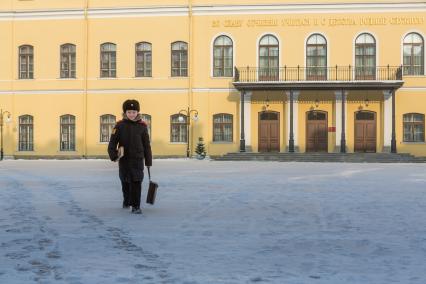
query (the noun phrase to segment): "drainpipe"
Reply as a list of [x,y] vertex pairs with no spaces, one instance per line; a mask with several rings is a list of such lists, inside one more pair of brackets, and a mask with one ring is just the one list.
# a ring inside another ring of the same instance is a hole
[[[12,54],[11,75],[11,91],[12,109],[11,107],[12,128],[13,130],[13,116],[15,113],[15,102],[14,83],[15,79],[14,79],[16,75],[14,71],[14,62],[19,62],[19,55],[18,57],[18,61],[14,60],[15,58],[16,53],[15,40],[15,13],[16,13],[14,5],[14,0],[11,0],[12,16],[12,32],[11,37],[12,35],[11,46]],[[15,138],[12,130],[12,147],[11,154],[12,152],[14,157],[15,155],[16,148],[15,145]],[[3,146],[3,141],[2,143],[2,148]]]
[[89,0],[85,0],[84,14],[85,30],[85,60],[84,83],[83,106],[84,108],[83,113],[83,129],[83,143],[84,145],[83,158],[87,158],[87,123],[88,125],[87,118],[88,92],[88,55],[89,43],[88,41],[89,37],[88,16]]
[[[189,75],[188,82],[188,103],[189,109],[193,109],[193,91],[192,93],[193,81],[193,48],[194,44],[193,39],[193,26],[192,5],[192,0],[188,0],[189,26],[188,25],[189,31],[189,39],[188,50],[189,64],[188,77]],[[188,128],[189,127],[193,128],[191,130],[192,136],[194,136],[193,125],[194,124],[189,124]],[[192,149],[193,147],[191,145],[190,152],[192,155]],[[189,114],[188,115],[188,119],[190,119]],[[190,139],[189,135],[187,139]],[[193,145],[193,143],[190,144]]]

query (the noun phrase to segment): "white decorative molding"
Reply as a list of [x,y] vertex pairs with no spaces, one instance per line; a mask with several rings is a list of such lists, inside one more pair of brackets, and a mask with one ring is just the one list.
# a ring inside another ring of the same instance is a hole
[[[93,8],[88,10],[88,18],[92,19],[103,18],[114,18],[137,17],[148,17],[171,16],[189,16],[189,8],[185,6],[178,7],[177,5],[172,7],[140,7],[118,8]],[[39,20],[62,19],[84,19],[84,9],[66,9],[62,10],[32,10],[8,12],[0,12],[0,21],[4,20],[8,21],[13,20]]]
[[195,92],[209,92],[207,93],[216,92],[230,92],[239,93],[239,91],[237,89],[233,88],[193,88],[192,91]]
[[400,87],[402,88],[398,89],[400,91],[426,91],[426,87]]
[[392,130],[392,99],[393,101],[392,95],[392,91],[383,91],[384,97],[384,115],[383,113],[384,119],[384,148],[389,148],[389,150],[391,146]]
[[189,8],[186,6],[174,6],[170,7],[148,7],[118,8],[109,8],[111,9],[99,8],[89,9],[88,14],[88,18],[109,18],[132,17],[147,17],[170,16],[189,16]]
[[245,142],[247,149],[251,149],[251,101],[252,94],[249,90],[245,93],[244,100],[244,115],[245,117],[244,122]]
[[84,19],[84,10],[45,10],[41,11],[19,11],[3,13],[0,13],[0,21],[8,21],[13,20],[17,21],[40,20],[64,19]]
[[0,12],[0,21],[8,21],[13,20],[13,17],[14,13],[12,12]]
[[335,91],[335,95],[336,99],[335,104],[335,111],[336,119],[335,123],[336,127],[335,131],[336,141],[335,140],[336,146],[340,148],[341,142],[342,128],[343,130],[342,123],[342,97],[344,94],[345,102],[345,130],[347,130],[347,116],[348,118],[347,109],[347,103],[346,101],[348,93],[346,90],[343,95],[343,91]]
[[[142,93],[146,93],[150,94],[151,93],[168,94],[172,93],[185,94],[189,93],[187,88],[177,89],[179,88],[173,89],[174,88],[166,89],[146,89],[96,89],[88,90],[88,94],[129,94]],[[77,89],[75,90],[25,90],[3,91],[0,90],[0,95],[40,95],[55,94],[59,95],[66,94],[75,94],[77,95],[86,93],[83,89]]]
[[84,90],[80,89],[75,89],[77,90],[24,90],[4,91],[0,90],[0,95],[37,95],[56,94],[60,95],[67,94],[84,94]]
[[117,94],[124,94],[145,93],[169,93],[167,94],[174,93],[181,93],[185,94],[189,93],[187,88],[183,88],[179,89],[180,88],[173,89],[175,88],[165,89],[160,89],[148,88],[146,89],[108,89],[88,90],[89,95],[90,94],[112,94],[110,93]]
[[[147,88],[145,89],[94,89],[88,90],[88,94],[122,94],[145,93],[184,93],[188,93],[188,88],[171,88],[167,89],[163,88],[159,89],[151,88]],[[49,94],[84,94],[85,91],[82,89],[68,90],[52,89],[47,90],[16,90],[12,91],[8,90],[0,90],[0,95],[35,95],[42,94],[40,95]],[[236,89],[228,88],[196,88],[191,91],[198,93],[233,93],[237,94],[240,92]]]
[[[298,129],[299,125],[298,116],[298,108],[299,110],[298,103],[299,102],[298,98],[300,94],[300,91],[293,91],[293,131],[294,145],[296,149],[299,145],[298,140]],[[287,121],[287,144],[290,138],[290,92],[286,90],[287,100],[285,106]]]
[[[281,4],[259,5],[214,5],[192,6],[192,13],[194,16],[213,15],[247,15],[298,14],[350,14],[385,13],[422,12],[426,12],[426,2],[408,3],[349,3],[311,4]],[[149,17],[174,16],[189,16],[189,8],[186,4],[179,6],[162,6],[140,7],[104,8],[92,8],[88,9],[88,17],[92,19],[101,18]],[[61,19],[84,19],[84,9],[52,9],[50,10],[38,10],[10,11],[0,12],[0,21],[21,20],[38,20]]]
[[323,14],[334,13],[359,13],[363,14],[368,13],[391,12],[397,13],[406,12],[419,12],[426,11],[426,3],[352,3],[333,4],[282,4],[260,5],[248,5],[198,6],[193,6],[193,15],[198,16],[205,15],[256,14],[264,15],[269,14],[312,14],[319,13]]

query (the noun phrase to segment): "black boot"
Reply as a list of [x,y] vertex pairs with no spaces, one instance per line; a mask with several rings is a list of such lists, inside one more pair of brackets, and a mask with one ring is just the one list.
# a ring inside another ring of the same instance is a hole
[[122,206],[123,209],[127,209],[131,207],[130,206],[127,202],[123,201]]
[[142,214],[142,212],[140,208],[138,207],[132,207],[132,211],[130,211],[134,214]]

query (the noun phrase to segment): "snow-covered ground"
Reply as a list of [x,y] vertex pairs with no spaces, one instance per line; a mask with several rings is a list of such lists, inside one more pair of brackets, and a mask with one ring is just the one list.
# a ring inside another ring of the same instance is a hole
[[[116,164],[103,160],[73,161],[6,161],[0,162],[0,283],[10,284],[23,283],[189,283],[211,284],[226,283],[353,284],[426,283],[426,164],[371,164],[240,162],[219,162],[188,160],[154,160],[153,179],[160,184],[157,203],[153,206],[142,204],[143,215],[134,215],[121,208],[121,192]],[[146,180],[142,195],[146,196]]]

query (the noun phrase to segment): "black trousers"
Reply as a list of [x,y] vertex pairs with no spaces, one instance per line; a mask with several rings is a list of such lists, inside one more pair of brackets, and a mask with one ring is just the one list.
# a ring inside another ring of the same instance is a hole
[[142,181],[126,182],[122,182],[122,188],[124,204],[129,205],[136,208],[140,208],[141,194],[141,189]]

